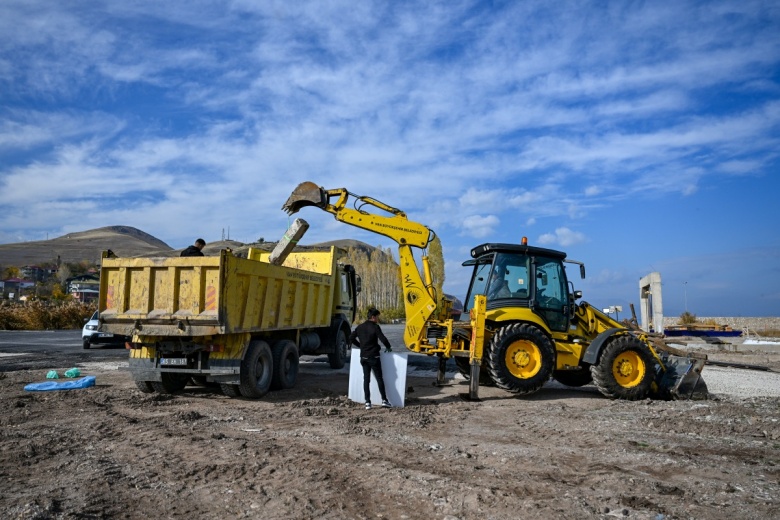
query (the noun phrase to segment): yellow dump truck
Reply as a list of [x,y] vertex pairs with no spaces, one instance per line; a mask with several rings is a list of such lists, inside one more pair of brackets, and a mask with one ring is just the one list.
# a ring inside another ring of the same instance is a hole
[[294,252],[289,254],[282,265],[272,265],[267,252],[250,249],[245,259],[223,249],[218,256],[191,257],[119,258],[105,252],[102,261],[99,304],[99,331],[129,336],[129,370],[140,391],[170,393],[182,390],[188,383],[219,385],[227,396],[260,398],[271,389],[289,388],[295,385],[298,373],[299,355],[327,355],[332,368],[343,368],[348,354],[348,339],[355,316],[360,280],[352,266],[339,263],[346,253],[335,246],[328,251]]

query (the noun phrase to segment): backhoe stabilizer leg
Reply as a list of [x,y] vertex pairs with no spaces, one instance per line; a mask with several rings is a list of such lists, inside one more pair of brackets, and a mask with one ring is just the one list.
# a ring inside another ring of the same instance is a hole
[[437,377],[436,386],[445,386],[446,366],[447,359],[442,355],[438,356],[438,362]]
[[469,394],[468,396],[469,400],[474,401],[479,401],[478,388],[479,390],[480,364],[477,362],[472,362],[470,366]]

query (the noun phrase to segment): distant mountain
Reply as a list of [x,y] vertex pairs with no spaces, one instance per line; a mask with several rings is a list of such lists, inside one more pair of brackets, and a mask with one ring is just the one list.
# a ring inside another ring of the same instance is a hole
[[[110,249],[119,257],[178,256],[182,249],[174,249],[154,236],[131,226],[108,226],[86,231],[76,232],[48,240],[8,244],[0,244],[0,266],[4,267],[13,266],[20,267],[51,262],[74,263],[85,260],[99,264],[103,251]],[[203,251],[207,255],[217,255],[221,249],[230,248],[237,256],[245,256],[249,246],[270,251],[276,246],[275,242],[246,244],[236,241],[224,240],[207,243]],[[360,241],[344,239],[308,245],[302,245],[295,249],[317,249],[329,247],[333,245],[344,248],[357,248],[369,254],[377,249]]]
[[173,251],[166,243],[142,231],[130,226],[108,226],[91,230],[71,233],[53,239],[9,244],[0,244],[0,265],[21,267],[27,265],[35,265],[47,262],[79,262],[85,260],[98,264],[103,251],[110,249],[120,256],[142,256]]

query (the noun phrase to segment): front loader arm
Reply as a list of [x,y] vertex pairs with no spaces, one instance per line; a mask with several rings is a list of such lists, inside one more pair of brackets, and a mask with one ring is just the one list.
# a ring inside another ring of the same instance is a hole
[[[334,215],[336,219],[344,223],[385,236],[395,241],[399,248],[399,258],[406,319],[404,338],[407,348],[416,352],[420,352],[425,332],[425,325],[436,310],[436,296],[430,273],[427,255],[422,257],[425,281],[422,277],[414,259],[411,248],[416,247],[424,250],[433,237],[433,232],[424,225],[408,220],[404,212],[372,198],[353,194],[343,188],[326,190],[311,182],[304,182],[297,187],[282,207],[290,216],[306,206],[315,206]],[[389,213],[391,217],[365,211],[367,206]],[[346,207],[350,196],[354,198],[354,208]]]

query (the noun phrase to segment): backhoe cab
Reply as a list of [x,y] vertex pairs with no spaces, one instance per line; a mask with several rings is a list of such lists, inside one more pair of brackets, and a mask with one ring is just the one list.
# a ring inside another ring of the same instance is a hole
[[[593,382],[602,394],[612,398],[635,400],[654,394],[666,398],[685,398],[706,396],[706,387],[699,376],[707,356],[681,352],[668,346],[659,338],[614,320],[585,302],[577,303],[582,295],[567,278],[565,263],[578,265],[581,278],[585,276],[584,264],[566,259],[566,253],[528,245],[524,237],[521,244],[486,243],[472,249],[471,258],[463,264],[473,268],[464,311],[468,313],[469,321],[454,321],[450,316],[450,302],[435,293],[425,249],[435,234],[426,226],[408,220],[403,211],[369,197],[355,195],[344,189],[326,190],[306,181],[295,189],[283,207],[290,215],[307,206],[315,206],[334,215],[339,221],[389,237],[398,243],[406,319],[404,341],[410,351],[439,356],[439,380],[443,381],[444,363],[452,356],[459,369],[470,382],[469,398],[478,399],[478,384],[491,384],[518,395],[536,393],[551,377],[567,386],[581,386]],[[411,248],[423,249],[422,270],[418,269]],[[354,198],[354,209],[346,206],[349,197]],[[386,215],[366,211],[373,208],[383,211]]]

